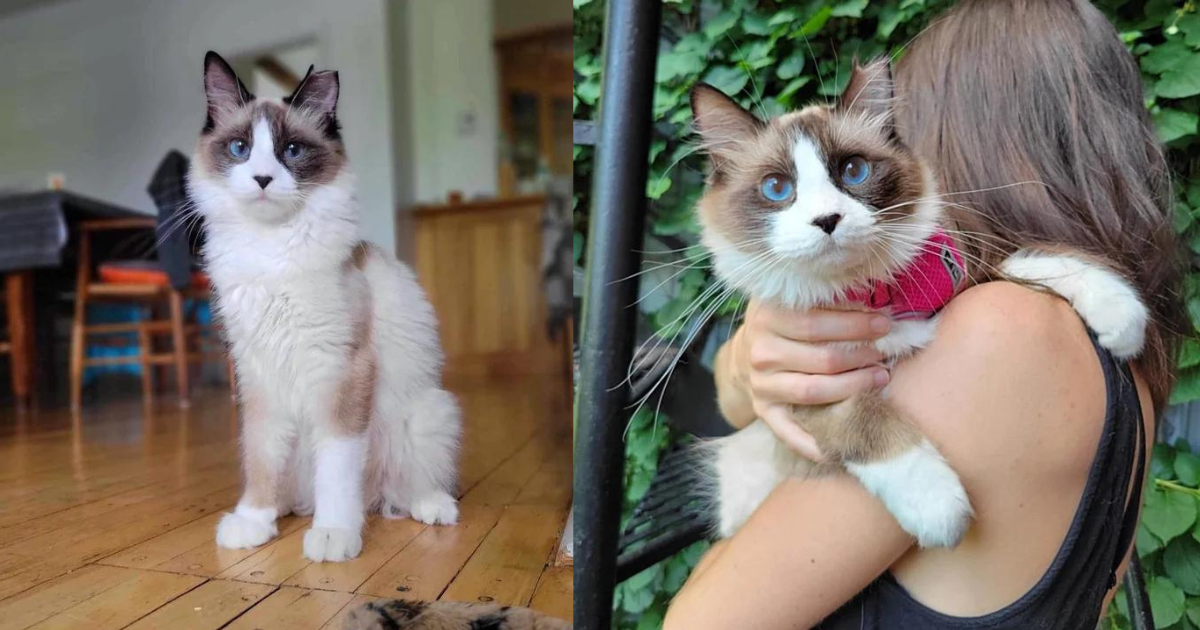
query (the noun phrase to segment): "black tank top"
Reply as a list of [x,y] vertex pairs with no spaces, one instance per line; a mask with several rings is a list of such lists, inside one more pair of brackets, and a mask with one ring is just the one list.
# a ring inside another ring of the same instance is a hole
[[[1103,370],[1107,394],[1106,422],[1079,504],[1064,541],[1047,571],[1033,588],[1015,602],[995,612],[979,617],[953,617],[932,610],[915,601],[889,573],[884,574],[857,596],[816,627],[820,630],[946,630],[1017,629],[1094,630],[1102,613],[1103,598],[1116,582],[1116,572],[1127,553],[1136,530],[1145,462],[1145,442],[1143,438],[1143,421],[1136,387],[1129,368],[1098,345],[1093,334],[1092,339]],[[1132,495],[1128,494],[1132,469],[1136,479]]]

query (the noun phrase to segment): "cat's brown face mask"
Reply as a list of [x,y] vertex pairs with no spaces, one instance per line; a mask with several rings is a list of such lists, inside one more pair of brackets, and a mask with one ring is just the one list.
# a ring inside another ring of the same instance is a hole
[[229,65],[217,53],[209,52],[205,61],[206,120],[196,149],[197,175],[235,199],[246,212],[268,221],[280,220],[301,207],[305,199],[314,188],[332,182],[344,168],[346,159],[335,113],[339,89],[338,74],[331,71],[313,72],[312,67],[293,93],[281,101],[257,98],[247,90]]
[[894,272],[936,226],[937,215],[932,205],[924,203],[934,187],[926,168],[896,137],[893,126],[891,77],[886,59],[855,69],[845,92],[836,106],[815,105],[768,121],[762,121],[714,88],[701,84],[691,92],[696,127],[712,165],[707,191],[698,206],[706,243],[713,252],[717,271],[730,283],[754,293],[755,275],[768,282],[773,274],[837,277],[844,284],[858,277],[881,276]]

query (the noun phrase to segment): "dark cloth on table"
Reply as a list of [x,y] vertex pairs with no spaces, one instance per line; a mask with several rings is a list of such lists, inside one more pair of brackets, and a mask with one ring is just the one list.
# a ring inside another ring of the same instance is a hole
[[152,178],[147,190],[158,209],[158,237],[157,256],[159,263],[167,275],[173,288],[181,290],[189,286],[203,236],[199,218],[189,198],[186,188],[189,160],[177,150],[171,150],[162,160]]

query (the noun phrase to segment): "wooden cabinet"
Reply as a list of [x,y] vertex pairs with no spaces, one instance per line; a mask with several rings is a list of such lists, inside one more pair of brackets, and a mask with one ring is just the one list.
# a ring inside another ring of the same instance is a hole
[[416,233],[416,271],[436,310],[440,324],[440,336],[447,358],[448,374],[495,375],[562,372],[564,359],[546,334],[544,294],[541,273],[541,220],[545,199],[541,196],[524,196],[509,199],[416,207],[415,213]]
[[502,147],[500,169],[500,196],[536,192],[540,170],[550,175],[569,175],[572,171],[572,27],[568,26],[538,30],[497,40],[496,46],[500,78],[500,116],[502,135]]

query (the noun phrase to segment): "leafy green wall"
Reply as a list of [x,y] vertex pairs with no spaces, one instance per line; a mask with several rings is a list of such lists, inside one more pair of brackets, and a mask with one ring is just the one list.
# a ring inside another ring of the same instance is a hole
[[[841,2],[756,0],[666,0],[663,5],[662,40],[657,68],[653,118],[656,122],[650,156],[648,236],[676,248],[694,244],[697,230],[692,208],[701,191],[704,165],[690,144],[688,91],[696,80],[705,80],[769,116],[842,92],[853,59],[899,52],[932,18],[952,3],[948,0],[846,0]],[[1100,0],[1097,4],[1110,16],[1143,70],[1147,103],[1176,174],[1177,228],[1192,252],[1200,252],[1200,144],[1197,129],[1200,94],[1200,8],[1193,0]],[[1196,523],[1200,460],[1186,451],[1159,446],[1138,545],[1146,563],[1158,628],[1200,628],[1200,527]],[[627,581],[617,591],[618,628],[659,628],[663,610],[704,548],[700,545]],[[601,85],[603,0],[575,0],[575,120],[595,120]],[[701,264],[690,268],[695,249],[669,253],[671,268],[683,270],[660,291],[667,297],[653,302],[647,317],[659,329],[678,328],[680,316],[697,300],[720,298],[720,294],[705,291],[713,279]],[[630,507],[647,488],[659,454],[676,437],[647,410],[635,415],[627,436],[626,505]],[[592,147],[575,147],[576,261],[586,263],[582,236],[587,230],[593,154]],[[1189,338],[1180,359],[1182,374],[1172,402],[1200,399],[1200,344]],[[1188,311],[1194,324],[1200,325],[1200,275],[1190,273],[1187,284]],[[1120,603],[1104,622],[1110,627],[1127,628]],[[720,305],[716,315],[728,317],[737,306]]]

